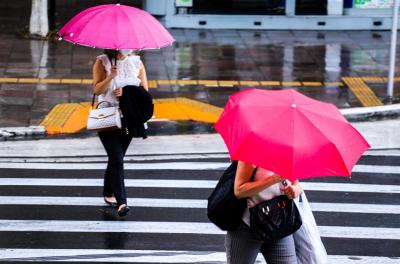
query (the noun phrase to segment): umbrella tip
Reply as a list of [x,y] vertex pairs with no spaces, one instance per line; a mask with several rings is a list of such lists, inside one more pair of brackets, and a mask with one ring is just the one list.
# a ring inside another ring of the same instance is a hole
[[291,106],[292,108],[296,108],[298,106],[296,104],[292,104]]

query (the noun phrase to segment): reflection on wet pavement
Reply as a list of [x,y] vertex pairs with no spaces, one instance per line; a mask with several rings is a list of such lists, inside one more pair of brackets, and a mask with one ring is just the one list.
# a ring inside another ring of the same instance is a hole
[[[262,31],[240,30],[206,30],[172,29],[171,32],[177,40],[174,45],[158,51],[141,52],[142,59],[147,68],[148,79],[153,80],[151,92],[155,98],[170,98],[183,97],[219,107],[223,107],[229,95],[244,88],[253,86],[263,89],[279,89],[292,87],[313,98],[333,103],[341,108],[365,106],[364,102],[360,100],[357,91],[343,82],[343,77],[359,77],[380,101],[385,102],[386,95],[385,80],[373,83],[372,79],[386,77],[388,68],[390,31]],[[44,117],[56,104],[65,103],[86,102],[90,100],[91,88],[89,84],[80,82],[91,78],[91,66],[101,50],[72,45],[66,42],[56,40],[46,41],[21,39],[11,32],[0,32],[0,78],[44,78],[43,82],[25,81],[0,81],[0,126],[23,126],[39,124]],[[395,103],[400,94],[398,81],[395,86]],[[65,79],[65,83],[60,83],[60,79]],[[78,79],[78,83],[74,84],[74,79]],[[179,80],[174,83],[167,80]]]

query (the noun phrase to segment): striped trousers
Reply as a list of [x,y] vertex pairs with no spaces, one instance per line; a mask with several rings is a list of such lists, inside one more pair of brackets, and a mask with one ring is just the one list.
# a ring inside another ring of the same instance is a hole
[[254,264],[260,251],[261,252],[268,264],[297,264],[297,261],[293,236],[289,236],[273,243],[267,243],[261,240],[259,240],[246,224],[242,223],[236,230],[227,232],[225,243],[228,264]]

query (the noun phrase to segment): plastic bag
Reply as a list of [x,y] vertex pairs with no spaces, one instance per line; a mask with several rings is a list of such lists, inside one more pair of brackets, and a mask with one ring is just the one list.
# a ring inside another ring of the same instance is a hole
[[318,228],[314,217],[306,196],[304,192],[300,197],[301,201],[295,201],[298,207],[303,223],[299,230],[294,233],[293,235],[298,263],[299,264],[325,264],[328,260],[328,256],[325,248],[321,240]]

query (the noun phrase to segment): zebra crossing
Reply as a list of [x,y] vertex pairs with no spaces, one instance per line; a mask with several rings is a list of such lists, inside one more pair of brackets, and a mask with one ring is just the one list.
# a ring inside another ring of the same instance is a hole
[[[122,219],[117,216],[114,209],[105,206],[102,200],[102,177],[107,157],[100,155],[36,157],[0,157],[0,263],[6,262],[25,263],[31,262],[48,263],[225,263],[224,242],[224,233],[209,222],[206,215],[207,198],[223,170],[229,163],[227,152],[197,153],[151,154],[127,155],[125,167],[128,202],[133,210],[130,215]],[[306,191],[319,227],[323,241],[328,251],[330,263],[378,263],[389,264],[400,263],[400,165],[400,156],[397,150],[385,151],[368,151],[355,168],[351,179],[343,178],[322,178],[303,181],[302,185]],[[256,263],[265,263],[260,255]]]

